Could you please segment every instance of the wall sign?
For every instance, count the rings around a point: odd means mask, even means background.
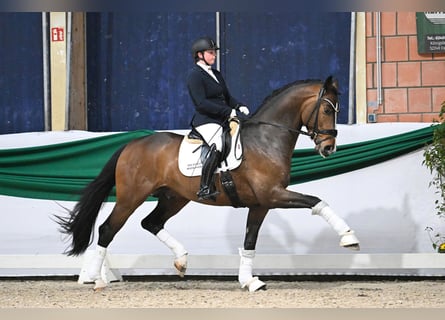
[[[60,27],[54,27],[52,28],[51,29],[51,39],[53,42],[64,41],[64,28]]]
[[[445,12],[417,12],[416,15],[418,50],[418,54],[427,53],[445,53]]]

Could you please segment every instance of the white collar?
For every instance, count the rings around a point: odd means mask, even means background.
[[[219,83],[219,82],[216,77],[211,67],[211,66],[208,65],[201,61],[198,61],[196,64],[199,66],[211,76],[215,81]]]
[[[196,64],[202,68],[206,71],[207,71],[207,72],[212,70],[212,67],[201,60],[200,61],[196,63]]]

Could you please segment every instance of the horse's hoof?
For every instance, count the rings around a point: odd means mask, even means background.
[[[99,280],[95,280],[95,285],[93,289],[95,292],[99,292],[105,289],[107,285],[102,279],[97,279]]]
[[[353,230],[350,230],[343,234],[340,241],[340,246],[353,250],[357,250],[356,251],[360,250],[360,248],[359,241],[355,235]]]
[[[266,284],[257,277],[252,277],[249,281],[242,285],[242,288],[246,288],[250,291],[248,292],[253,292],[261,290],[266,290]]]
[[[178,276],[182,278],[183,277],[184,277],[187,267],[187,255],[185,254],[174,261],[174,266],[176,269],[178,273]]]
[[[347,245],[343,247],[354,251],[359,251],[360,249],[360,245],[358,244],[354,244],[350,245]]]

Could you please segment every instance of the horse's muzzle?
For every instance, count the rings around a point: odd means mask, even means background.
[[[319,136],[317,136],[314,140],[316,147],[315,146],[316,149],[322,157],[327,157],[332,154],[336,151],[336,140],[334,136],[329,135],[323,138]]]
[[[327,144],[326,146],[322,146],[319,150],[320,155],[324,157],[326,157],[332,154],[336,151],[336,147],[335,143],[333,144]]]

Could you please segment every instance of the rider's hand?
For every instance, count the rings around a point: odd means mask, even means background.
[[[250,112],[247,106],[241,106],[238,108],[238,112],[239,111],[245,115],[249,115]]]
[[[237,118],[242,121],[245,121],[249,119],[249,116],[239,111],[237,111]]]
[[[229,119],[236,118],[243,121],[249,119],[249,117],[238,109],[239,110],[233,109],[230,114]]]

